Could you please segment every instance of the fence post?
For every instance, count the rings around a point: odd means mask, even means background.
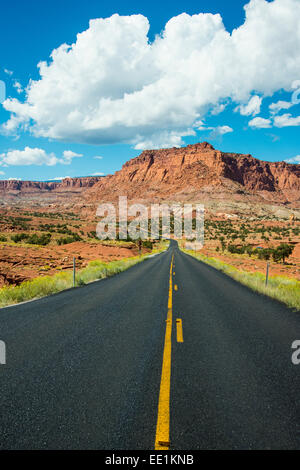
[[[269,272],[269,268],[270,264],[268,261],[266,271],[266,278],[265,285],[266,287],[268,286]]]
[[[74,256],[73,258],[73,287],[75,287],[76,283],[76,260]]]

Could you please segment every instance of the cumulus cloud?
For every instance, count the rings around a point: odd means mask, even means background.
[[[249,121],[249,126],[253,128],[268,128],[272,127],[272,123],[270,119],[260,118],[262,117],[257,117]]]
[[[262,102],[262,98],[256,95],[255,94],[250,100],[247,105],[241,105],[236,108],[236,111],[239,111],[241,115],[245,116],[249,116],[251,115],[253,116],[259,114],[260,112]]]
[[[70,164],[73,157],[81,157],[81,154],[77,154],[71,151],[64,151],[62,158],[57,158],[54,153],[46,153],[45,149],[36,148],[32,148],[27,146],[24,150],[11,150],[5,153],[0,154],[0,165],[5,166],[13,165],[14,166],[42,165],[53,166],[59,163],[64,164]]]
[[[218,135],[225,135],[225,134],[233,132],[233,129],[229,126],[225,125],[223,126],[219,126],[215,128],[214,128],[213,132]]]
[[[201,131],[211,131],[210,136],[211,138],[215,138],[226,134],[229,133],[233,132],[233,130],[230,126],[226,125],[219,126],[215,127],[206,127],[203,121],[199,120],[201,121],[197,121],[197,129]]]
[[[276,116],[275,116],[274,120],[274,124],[275,126],[280,128],[285,127],[296,126],[300,126],[300,116],[294,117],[293,118],[291,114],[282,114],[284,115]]]
[[[287,110],[288,109],[293,106],[293,103],[284,101],[279,101],[275,103],[272,103],[269,107],[271,115],[272,114],[276,114],[283,109]]]
[[[300,155],[296,156],[292,158],[286,159],[285,162],[293,164],[300,164]]]
[[[50,60],[39,64],[40,79],[29,83],[26,89],[26,98],[24,102],[10,98],[4,102],[5,109],[11,113],[10,119],[4,126],[4,131],[12,133],[25,126],[35,135],[63,141],[98,144],[125,142],[133,144],[137,148],[182,145],[182,137],[193,134],[194,124],[210,110],[218,110],[219,104],[227,100],[235,102],[248,115],[254,115],[258,112],[260,96],[271,96],[279,89],[291,90],[291,82],[300,78],[300,0],[252,0],[245,6],[246,18],[244,23],[230,34],[225,28],[220,15],[204,14],[192,15],[182,14],[171,19],[151,44],[148,39],[149,24],[147,18],[141,15],[122,17],[114,14],[111,18],[91,20],[87,30],[77,35],[76,42],[71,45],[63,44],[52,52]]]
[[[191,135],[195,135],[195,132],[192,128],[186,131],[182,131],[180,135],[175,131],[165,131],[153,133],[152,135],[147,138],[143,138],[139,133],[132,141],[136,150],[153,149],[165,148],[170,147],[176,147],[178,148],[184,145],[183,136]]]

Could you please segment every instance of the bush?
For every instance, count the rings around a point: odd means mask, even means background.
[[[34,234],[28,237],[26,241],[30,244],[34,244],[38,245],[45,246],[49,244],[51,240],[51,234],[49,233],[45,234],[43,234],[40,236],[36,234]]]
[[[149,240],[146,240],[142,242],[142,246],[145,248],[151,249],[152,251],[153,247],[153,242]]]
[[[230,253],[235,254],[244,254],[245,252],[245,248],[244,246],[228,245],[228,248],[227,248]]]
[[[260,260],[269,260],[273,252],[273,250],[269,248],[265,249],[266,248],[260,248],[262,249],[258,249],[254,250],[254,254],[256,254]]]
[[[27,240],[29,236],[28,234],[24,233],[19,233],[21,234],[16,234],[11,236],[11,240],[16,243],[18,243],[24,240]]]
[[[77,241],[81,241],[82,239],[78,234],[74,233],[72,236],[61,238],[57,240],[57,244],[59,245],[63,245],[72,243]]]
[[[285,259],[289,257],[293,252],[294,250],[294,246],[283,243],[273,250],[272,256],[274,261],[278,263],[281,259],[283,263],[285,263]]]

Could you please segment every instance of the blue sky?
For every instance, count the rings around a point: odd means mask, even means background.
[[[111,173],[119,169],[125,161],[137,155],[145,148],[173,147],[208,140],[217,148],[226,151],[246,153],[267,161],[300,160],[299,135],[300,113],[300,50],[299,37],[300,19],[299,0],[257,0],[228,2],[212,0],[208,1],[120,2],[66,0],[62,1],[16,0],[1,6],[1,47],[0,80],[5,82],[7,99],[0,108],[0,178],[45,180],[68,176],[80,176]],[[39,70],[37,64],[44,61],[45,65]],[[105,18],[90,24],[91,19]],[[63,49],[62,44],[74,45]],[[59,52],[49,56],[58,47]]]

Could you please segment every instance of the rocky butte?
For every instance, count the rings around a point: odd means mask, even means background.
[[[112,200],[119,195],[127,195],[129,199],[136,200],[159,201],[157,200],[190,201],[225,200],[233,202],[261,203],[290,205],[294,207],[300,207],[300,165],[281,162],[267,162],[254,158],[250,155],[227,153],[217,150],[209,143],[204,142],[181,148],[175,148],[159,150],[148,150],[143,152],[137,157],[124,164],[121,170],[96,182],[86,193],[87,198],[100,202],[104,200]]]
[[[104,177],[78,178],[70,178],[57,182],[0,181],[0,200],[5,201],[8,197],[11,203],[16,198],[17,203],[33,201],[44,205],[50,202],[54,205],[62,204],[66,207],[72,207],[79,210],[83,207],[85,211],[90,209],[93,214],[97,204],[106,201],[116,201],[119,195],[127,195],[131,201],[152,202],[171,201],[190,202],[203,202],[209,208],[216,210],[224,209],[228,211],[233,210],[240,213],[250,207],[264,212],[269,207],[272,213],[280,207],[288,215],[287,211],[293,209],[297,215],[300,208],[300,165],[281,162],[268,162],[257,159],[248,154],[227,153],[217,150],[209,143],[203,142],[181,148],[175,148],[156,150],[147,150],[124,164],[121,170],[112,175]]]

